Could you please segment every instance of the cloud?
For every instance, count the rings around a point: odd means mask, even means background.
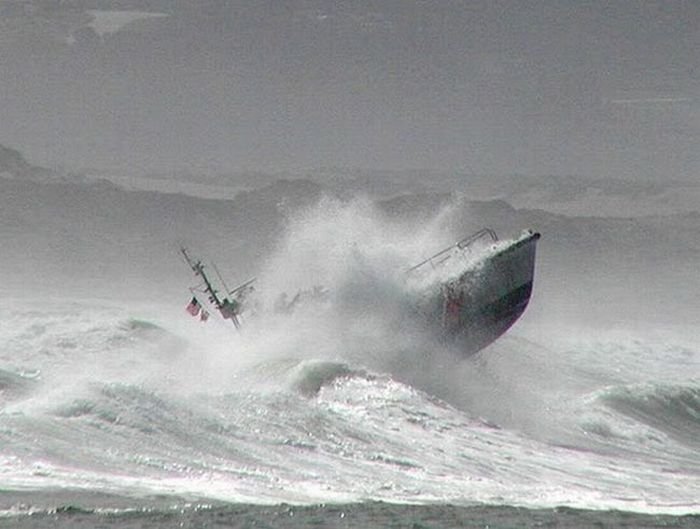
[[[115,11],[93,10],[87,10],[93,19],[88,25],[101,37],[108,34],[114,34],[133,22],[144,19],[151,18],[165,17],[169,16],[168,14],[137,11]]]
[[[622,98],[609,100],[609,104],[622,105],[646,105],[669,104],[692,102],[694,99],[687,97],[668,97],[659,96],[655,97],[629,98]]]

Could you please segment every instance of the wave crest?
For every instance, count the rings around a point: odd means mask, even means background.
[[[695,385],[648,384],[617,387],[612,389],[602,395],[602,401],[608,406],[616,411],[654,428],[686,444],[700,446],[700,386]]]

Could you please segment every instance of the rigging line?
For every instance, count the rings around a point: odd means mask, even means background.
[[[192,291],[196,291],[202,293],[206,293],[206,290],[205,285],[203,282],[199,284],[194,286],[189,287],[189,290]]]
[[[211,264],[214,270],[217,275],[219,280],[223,286],[226,292],[229,292],[229,289],[227,285],[219,271],[215,263],[212,262]]]

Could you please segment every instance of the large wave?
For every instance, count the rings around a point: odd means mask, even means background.
[[[435,208],[414,208],[411,199],[377,206],[370,200],[322,199],[318,205],[285,212],[276,243],[266,248],[259,267],[260,312],[238,333],[224,322],[201,324],[167,299],[104,301],[67,296],[40,301],[4,298],[0,316],[8,324],[0,329],[0,436],[3,485],[12,488],[61,488],[93,489],[126,495],[168,494],[260,503],[353,500],[484,502],[537,506],[562,505],[687,512],[697,510],[697,381],[688,375],[698,370],[697,336],[682,325],[654,341],[635,327],[616,332],[616,321],[597,328],[552,310],[552,292],[563,288],[561,298],[573,304],[568,287],[551,263],[557,252],[544,246],[549,268],[536,278],[533,306],[507,335],[469,360],[417,326],[409,310],[413,288],[404,271],[477,227],[459,197],[442,197]],[[285,315],[273,312],[277,295],[312,289],[320,284],[330,295]],[[186,290],[186,270],[168,279]],[[611,295],[602,284],[588,296]],[[612,250],[602,245],[593,249],[607,256]],[[511,216],[513,211],[501,205],[495,209]]]
[[[264,333],[255,328],[238,336],[224,326],[203,327],[180,312],[150,320],[126,307],[101,307],[87,302],[66,312],[46,305],[41,311],[9,309],[18,325],[3,331],[3,339],[13,345],[17,371],[5,370],[2,384],[16,395],[2,403],[0,441],[3,445],[3,482],[7,488],[96,490],[128,496],[161,494],[259,503],[361,500],[483,502],[536,506],[565,505],[679,512],[694,510],[692,450],[665,443],[663,448],[628,437],[599,436],[598,442],[587,442],[586,413],[617,429],[628,427],[617,412],[618,398],[605,389],[609,377],[594,382],[595,361],[585,375],[570,366],[578,354],[592,356],[581,344],[570,350],[554,343],[545,348],[534,339],[511,336],[477,357],[465,361],[448,350],[427,347],[408,349],[388,334],[382,340],[362,342],[296,322]],[[656,414],[640,400],[632,399],[634,413]],[[586,412],[567,419],[570,407],[583,406]],[[618,362],[634,355],[618,351]],[[670,481],[662,469],[676,468]],[[632,381],[623,368],[616,376]]]
[[[651,383],[610,388],[600,397],[608,405],[617,411],[654,428],[660,432],[692,447],[700,450],[700,384],[697,380],[693,385],[690,381],[686,384],[678,385]]]

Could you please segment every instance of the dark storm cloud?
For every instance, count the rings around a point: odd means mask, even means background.
[[[169,168],[282,169],[327,165],[400,168],[419,167],[505,173],[562,173],[604,176],[693,178],[700,167],[699,8],[697,2],[638,2],[390,1],[186,2],[185,1],[0,2],[0,98],[0,142],[22,148],[37,162],[150,170]],[[123,15],[137,10],[144,16]]]

